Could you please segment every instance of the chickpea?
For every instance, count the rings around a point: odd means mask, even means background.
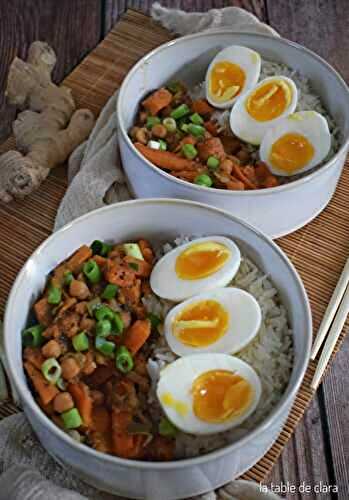
[[[109,361],[107,357],[103,356],[101,353],[97,352],[96,351],[95,357],[95,361],[97,364],[98,365],[108,365]]]
[[[229,175],[231,174],[233,167],[233,162],[229,159],[225,158],[220,164],[220,170],[225,173]]]
[[[93,373],[97,367],[97,365],[94,360],[94,357],[92,352],[88,352],[85,357],[85,362],[84,362],[82,370],[85,375],[89,375]]]
[[[154,125],[151,132],[152,132],[152,136],[156,137],[157,138],[165,138],[167,134],[167,130],[165,126],[161,124],[158,124]]]
[[[96,390],[92,390],[90,394],[93,401],[93,404],[97,406],[101,406],[104,402],[104,394],[100,391]]]
[[[85,302],[79,302],[75,307],[75,312],[76,312],[81,315],[84,315],[87,311],[87,302],[83,301]]]
[[[134,140],[136,139],[136,135],[137,133],[140,129],[140,127],[139,127],[136,126],[132,127],[129,133],[130,137]]]
[[[74,407],[74,402],[70,393],[66,392],[61,392],[54,398],[53,405],[54,410],[59,413],[62,413],[71,409]]]
[[[69,294],[74,297],[76,297],[81,300],[87,299],[89,297],[90,293],[89,289],[85,282],[73,279],[71,283],[69,289]]]
[[[51,340],[45,344],[42,348],[41,351],[44,357],[49,358],[53,357],[54,358],[58,358],[61,354],[61,347],[58,341],[54,340]]]
[[[92,331],[96,324],[96,322],[94,319],[86,317],[83,317],[80,323],[80,328],[89,332]]]
[[[62,377],[67,380],[70,380],[75,377],[79,374],[81,369],[78,362],[73,358],[71,357],[67,357],[62,361],[61,365],[62,373]]]
[[[145,128],[143,127],[138,130],[136,134],[136,138],[137,142],[139,142],[145,145],[147,144],[151,136],[149,131]]]

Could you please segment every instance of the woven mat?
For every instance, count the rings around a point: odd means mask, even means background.
[[[308,293],[312,308],[315,333],[327,305],[349,252],[349,211],[347,207],[349,192],[349,164],[347,163],[335,195],[326,210],[310,224],[289,236],[279,239],[278,243],[295,265],[302,278]],[[111,95],[119,86],[123,78],[132,65],[146,53],[155,47],[169,40],[171,36],[166,30],[158,26],[148,17],[135,11],[128,11],[102,43],[65,79],[64,84],[71,88],[79,106],[86,106],[97,114]],[[65,167],[58,167],[42,186],[40,190],[28,199],[8,205],[0,205],[0,253],[2,260],[0,286],[0,314],[3,314],[6,298],[15,277],[27,258],[35,249],[51,232],[57,207],[66,187]],[[254,467],[244,474],[242,478],[264,481],[296,427],[313,396],[310,384],[316,366],[316,362],[311,362],[285,427],[272,448]],[[0,419],[16,412],[16,408],[10,401],[0,405]],[[11,138],[0,147],[0,153],[14,146]],[[344,338],[343,332],[334,351],[337,352]]]

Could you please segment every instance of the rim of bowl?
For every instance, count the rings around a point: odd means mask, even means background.
[[[127,467],[138,467],[142,469],[171,469],[199,465],[223,456],[236,449],[237,450],[260,433],[267,432],[269,428],[283,412],[288,402],[294,399],[301,384],[309,362],[312,339],[312,315],[308,297],[303,284],[295,268],[284,252],[268,237],[257,229],[240,219],[223,210],[202,203],[186,200],[167,198],[151,198],[145,199],[131,200],[110,205],[92,211],[67,224],[44,240],[40,245],[26,261],[13,284],[7,301],[4,319],[4,341],[5,353],[12,382],[20,395],[20,399],[29,407],[41,425],[47,428],[68,445],[93,457],[98,460],[103,460]],[[48,243],[65,233],[70,231],[72,227],[87,221],[93,214],[117,210],[118,206],[149,205],[155,204],[170,205],[184,205],[207,209],[214,212],[218,215],[232,220],[248,229],[274,249],[281,259],[290,269],[303,301],[306,318],[305,330],[309,334],[303,362],[293,387],[286,386],[285,392],[289,389],[289,394],[285,400],[277,404],[266,418],[250,432],[236,441],[223,447],[196,457],[180,459],[167,462],[146,461],[125,459],[103,453],[75,441],[67,434],[54,424],[44,413],[35,401],[31,392],[25,380],[20,380],[16,375],[16,369],[9,355],[9,345],[11,341],[8,332],[10,331],[11,315],[15,313],[16,296],[24,281],[25,270],[32,259],[39,256],[44,251]]]
[[[171,46],[184,44],[188,41],[198,38],[215,36],[217,34],[231,34],[245,36],[252,39],[270,39],[282,45],[289,46],[307,54],[318,61],[323,67],[325,71],[332,73],[348,96],[348,106],[349,104],[349,90],[348,86],[340,74],[327,62],[320,56],[309,49],[297,43],[281,37],[275,37],[271,35],[238,32],[231,29],[215,28],[206,32],[183,36],[165,43],[147,53],[129,71],[121,84],[116,105],[117,117],[120,131],[128,148],[143,162],[145,166],[152,169],[158,174],[175,183],[185,186],[189,189],[204,191],[225,196],[259,196],[277,193],[293,188],[310,181],[332,166],[337,160],[341,154],[344,154],[349,145],[349,133],[339,149],[332,158],[319,168],[313,172],[289,183],[274,187],[254,190],[240,191],[233,191],[215,188],[209,188],[204,186],[200,186],[177,178],[173,176],[156,166],[144,157],[134,146],[128,134],[123,122],[121,108],[122,97],[129,80],[136,71],[156,54],[165,51]]]

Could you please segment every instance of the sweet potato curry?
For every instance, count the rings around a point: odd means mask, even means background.
[[[215,109],[204,99],[192,100],[187,90],[183,84],[175,82],[150,94],[141,104],[136,120],[135,126],[131,128],[129,134],[135,146],[144,157],[158,167],[178,178],[202,186],[233,190],[248,190],[274,187],[280,184],[278,178],[271,174],[265,163],[256,161],[245,144],[217,123],[214,117]]]
[[[37,402],[50,419],[74,438],[102,452],[113,454],[123,458],[149,460],[170,460],[174,457],[175,429],[170,422],[163,418],[159,421],[152,420],[147,402],[150,388],[150,381],[146,367],[151,342],[156,339],[160,318],[147,312],[141,299],[151,293],[149,279],[154,259],[153,250],[146,240],[135,242],[111,245],[96,240],[90,247],[82,246],[71,257],[54,269],[48,279],[45,290],[33,307],[37,322],[23,331],[23,357],[25,370]]]

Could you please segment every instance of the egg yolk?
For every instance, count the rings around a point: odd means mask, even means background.
[[[194,382],[192,387],[193,403],[193,411],[197,418],[205,422],[212,423],[221,423],[239,416],[245,412],[250,406],[253,396],[253,389],[250,383],[245,379],[239,375],[233,372],[225,370],[211,370],[200,375]]]
[[[183,402],[175,399],[168,391],[160,396],[160,399],[164,406],[167,406],[175,410],[179,415],[184,416],[188,413],[189,409],[186,403]]]
[[[176,259],[175,270],[178,277],[187,280],[195,280],[204,278],[209,276],[221,269],[230,257],[230,251],[224,244],[208,241],[207,241],[191,245],[184,250]]]
[[[213,98],[217,101],[225,102],[239,95],[244,86],[246,77],[244,71],[240,66],[229,61],[218,61],[213,67],[210,74],[210,92]]]
[[[290,174],[294,173],[308,164],[314,156],[315,151],[313,146],[306,137],[297,133],[287,133],[279,138],[272,146],[269,157],[269,161],[277,168]]]
[[[292,96],[292,92],[288,84],[281,80],[272,80],[261,86],[252,93],[250,95],[246,101],[246,107],[247,111],[256,121],[263,122],[275,119],[281,115],[287,108],[290,104]]]
[[[221,304],[213,300],[205,300],[191,304],[182,310],[175,318],[172,325],[174,336],[183,344],[194,347],[205,347],[214,343],[227,332],[229,320],[229,313],[223,308]]]

